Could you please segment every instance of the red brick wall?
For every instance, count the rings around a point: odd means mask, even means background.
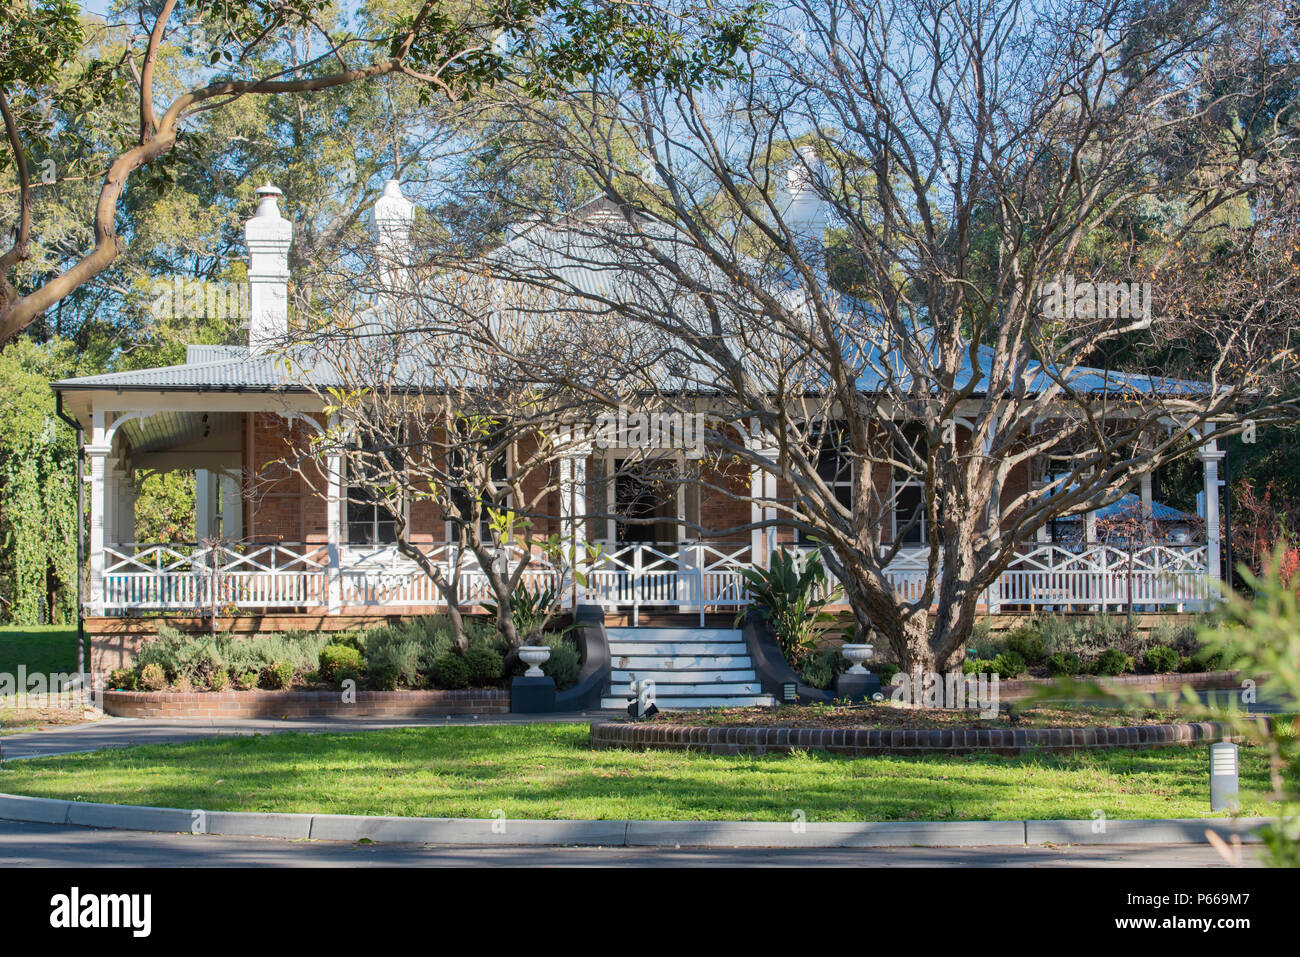
[[[471,689],[382,692],[357,691],[355,703],[345,705],[338,691],[154,692],[104,691],[104,711],[111,716],[136,718],[379,717],[404,717],[434,714],[502,714],[510,712],[510,693],[499,689]]]
[[[323,494],[325,483],[317,468],[301,458],[310,441],[311,427],[300,421],[290,423],[275,413],[254,413],[247,417],[245,500],[247,512],[245,526],[248,537],[258,540],[293,542],[326,540],[326,500]],[[299,466],[311,481],[305,480],[298,470]]]
[[[248,471],[245,527],[249,536],[259,540],[324,542],[327,538],[327,503],[324,476],[310,463],[301,465],[301,474],[287,466],[309,443],[310,427],[298,422],[291,425],[275,413],[256,413],[246,416],[246,464]],[[741,527],[751,521],[749,465],[728,458],[712,466],[704,476],[705,485],[699,493],[700,524],[719,530]],[[557,466],[550,464],[535,469],[525,479],[525,498],[535,502],[536,515],[531,518],[533,535],[544,537],[560,530]],[[421,499],[410,506],[410,534],[413,541],[436,544],[445,540],[445,516],[436,503]],[[1003,492],[1003,503],[1009,503],[1027,488],[1030,468],[1026,465],[1016,468]],[[887,501],[892,477],[887,463],[874,464],[871,481],[878,497]],[[748,542],[749,533],[720,531],[718,542]],[[777,480],[777,497],[789,503],[794,491],[788,482]],[[795,538],[792,528],[779,528],[777,542],[791,544]],[[892,523],[887,511],[878,517],[884,524],[884,540],[890,540]],[[520,448],[516,460],[525,461],[532,452],[532,445]],[[605,535],[592,531],[591,537],[602,540]]]

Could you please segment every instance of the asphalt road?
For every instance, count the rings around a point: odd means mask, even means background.
[[[267,866],[299,867],[622,866],[657,867],[763,866],[1092,867],[1224,867],[1224,861],[1208,845],[1138,845],[964,848],[782,848],[641,848],[491,847],[359,844],[124,831],[0,821],[0,867],[222,867]],[[1257,863],[1257,849],[1246,847],[1244,864]]]

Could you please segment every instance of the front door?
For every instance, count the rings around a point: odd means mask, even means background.
[[[615,463],[616,474],[615,487],[616,539],[619,544],[649,544],[674,546],[678,539],[677,513],[678,487],[671,479],[671,466],[660,463],[639,463],[619,458]]]

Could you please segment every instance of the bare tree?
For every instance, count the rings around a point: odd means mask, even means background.
[[[584,453],[583,437],[569,426],[590,416],[590,399],[562,387],[519,378],[511,358],[554,348],[554,329],[542,320],[521,321],[530,308],[505,308],[507,291],[484,277],[434,275],[417,277],[382,260],[337,290],[340,298],[327,305],[325,321],[283,348],[283,360],[320,400],[325,416],[322,428],[291,464],[321,494],[333,477],[344,485],[347,505],[376,512],[386,540],[423,571],[445,602],[462,653],[468,646],[462,614],[465,603],[495,606],[497,628],[510,647],[541,641],[543,630],[565,603],[565,586],[587,561],[585,550],[573,548],[572,516],[565,517],[562,474],[565,460]],[[480,582],[476,600],[464,600],[467,576]],[[494,340],[470,341],[474,328],[492,328]],[[359,313],[350,313],[350,302],[372,302]]]
[[[1274,0],[1164,5],[1116,0],[931,2],[927,0],[787,0],[774,8],[744,78],[704,92],[637,89],[604,80],[530,116],[536,141],[587,171],[605,200],[569,220],[540,224],[535,249],[491,258],[493,275],[561,299],[587,335],[612,343],[598,374],[562,357],[516,359],[521,374],[567,386],[609,406],[634,400],[716,415],[710,441],[717,453],[777,476],[789,491],[765,498],[762,525],[787,525],[820,542],[862,629],[878,629],[904,667],[938,671],[960,663],[982,595],[1051,518],[1110,505],[1153,469],[1244,426],[1291,415],[1295,362],[1289,337],[1296,315],[1297,178],[1290,93],[1297,74],[1291,14]],[[887,566],[911,543],[925,547],[923,580],[904,590]],[[851,467],[851,495],[835,473]]]

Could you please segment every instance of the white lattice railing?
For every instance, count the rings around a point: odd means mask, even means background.
[[[102,605],[107,614],[154,610],[251,609],[345,607],[444,607],[444,595],[419,566],[392,546],[339,548],[337,567],[331,567],[327,545],[278,543],[215,546],[147,544],[118,545],[105,548]],[[1132,551],[1099,544],[1076,550],[1054,545],[1029,546],[985,593],[988,606],[1050,607],[1063,610],[1112,609],[1133,605],[1148,607],[1180,606],[1205,600],[1209,594],[1205,545],[1150,545]],[[631,609],[635,618],[641,607],[696,612],[745,606],[747,595],[742,570],[751,566],[750,546],[685,542],[608,545],[594,564],[584,569],[586,584],[577,588],[580,600]],[[456,586],[457,601],[466,607],[493,600],[486,577],[471,554],[458,552],[454,546],[429,546],[424,553]],[[905,600],[919,599],[926,579],[926,551],[915,549],[902,552],[889,564],[886,574]],[[530,588],[557,586],[566,592],[574,586],[539,554],[532,555],[522,581]]]
[[[1130,592],[1134,606],[1180,606],[1206,600],[1210,593],[1205,544],[1140,546],[1132,551],[1102,544],[1073,549],[1057,545],[1027,545],[985,593],[985,603],[991,607],[1013,605],[1064,610],[1114,609],[1128,607]],[[921,598],[927,577],[928,549],[904,549],[887,565],[886,576],[904,599],[912,602]]]
[[[604,552],[593,566],[585,570],[586,581],[585,596],[587,601],[607,606],[629,606],[636,622],[641,607],[670,608],[699,612],[702,622],[705,608],[736,608],[748,603],[746,586],[740,570],[750,567],[750,547],[746,545],[708,545],[700,543],[654,543],[614,546]]]
[[[105,611],[140,610],[192,610],[223,606],[255,608],[284,608],[321,605],[325,600],[328,556],[325,546],[274,544],[208,546],[189,544],[125,544],[105,547],[104,598]]]

